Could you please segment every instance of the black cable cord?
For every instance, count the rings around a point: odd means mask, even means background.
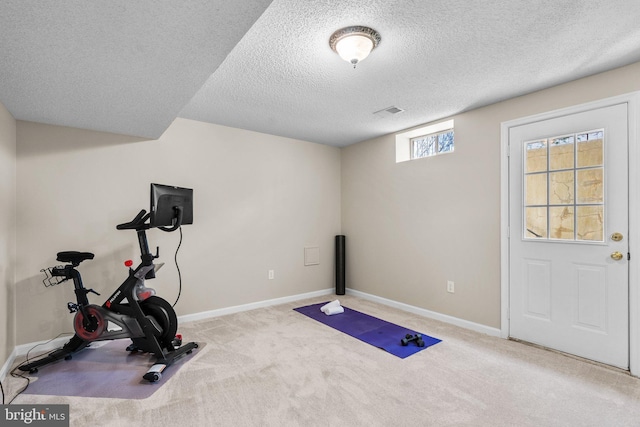
[[[179,230],[180,238],[174,257],[174,261],[177,269],[179,281],[179,289],[178,294],[176,300],[171,307],[175,307],[179,300],[181,295],[182,281],[181,277],[181,273],[178,262],[177,258],[179,249],[180,249],[182,242],[183,235],[182,232],[182,228],[180,227],[177,229]]]
[[[25,361],[13,368],[10,374],[12,377],[25,379],[27,382],[25,386],[20,390],[16,394],[7,404],[11,404],[17,397],[27,389],[30,383],[30,378],[26,377],[23,375],[15,372],[21,367],[32,361],[29,357],[29,353],[36,348],[42,345],[45,345],[58,338],[65,335],[74,335],[71,333],[62,333],[51,339],[45,342],[36,345],[29,349],[25,357]],[[53,350],[50,352],[41,354],[36,358],[42,358],[46,357],[54,351],[57,350]],[[4,389],[2,389],[3,403],[4,405],[5,401]],[[1,382],[0,385],[1,388]]]
[[[5,396],[4,389],[2,385],[2,383],[0,380],[0,389],[2,396],[2,405],[6,404],[5,403]]]
[[[27,389],[30,384],[30,378],[26,377],[21,374],[14,372],[18,369],[18,365],[11,371],[10,375],[15,378],[21,378],[26,380],[27,382],[25,386],[15,394],[15,396],[7,403],[10,404],[22,393]]]

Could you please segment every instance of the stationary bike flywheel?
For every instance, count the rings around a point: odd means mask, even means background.
[[[86,341],[93,341],[100,337],[105,330],[107,325],[98,306],[92,304],[85,307],[85,311],[87,315],[86,319],[81,310],[77,312],[74,318],[74,328],[76,335]]]
[[[155,334],[160,344],[164,349],[170,346],[176,335],[178,324],[176,313],[170,303],[163,299],[157,296],[151,296],[140,303],[142,310],[147,317],[151,316],[162,330],[157,334]],[[139,346],[143,349],[143,345]]]

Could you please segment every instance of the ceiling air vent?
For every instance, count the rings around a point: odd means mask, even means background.
[[[383,118],[398,114],[406,110],[404,110],[394,106],[391,106],[386,108],[379,111],[372,113],[375,115],[379,117],[379,118]]]

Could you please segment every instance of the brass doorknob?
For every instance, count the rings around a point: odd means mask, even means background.
[[[616,251],[611,254],[611,258],[617,261],[621,260],[623,258],[623,254],[620,252]]]

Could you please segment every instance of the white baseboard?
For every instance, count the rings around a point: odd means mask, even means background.
[[[17,358],[25,355],[29,352],[31,358],[38,355],[60,348],[73,336],[69,334],[67,335],[61,336],[54,339],[19,345],[14,348],[11,354],[0,370],[0,381],[4,380],[7,374],[9,374],[12,366]]]
[[[14,348],[14,349],[0,370],[0,381],[4,381],[5,378],[9,373],[14,361],[17,356],[16,352],[16,348]]]
[[[501,329],[495,328],[447,315],[417,307],[347,288],[345,293],[412,313],[474,331],[492,336],[501,337]],[[179,323],[194,321],[204,319],[266,307],[324,295],[334,294],[335,290],[331,288],[325,290],[296,295],[219,309],[187,315],[179,316]]]
[[[501,337],[501,329],[495,328],[447,315],[388,299],[369,294],[359,291],[347,288],[346,293],[358,297],[412,313],[467,329],[492,336]]]
[[[57,349],[63,346],[74,335],[70,334],[68,334],[49,340],[34,342],[17,346],[14,350],[16,357],[23,356],[30,352],[30,359],[35,355],[41,354],[50,351]]]
[[[231,314],[261,308],[278,305],[295,301],[326,295],[332,294],[335,290],[331,288],[323,290],[273,299],[235,306],[212,310],[198,313],[179,316],[178,319],[179,323],[188,322]]]
[[[332,294],[335,290],[331,288],[323,290],[273,299],[252,303],[213,310],[192,314],[180,316],[178,318],[179,323],[189,322],[209,318],[276,305],[314,297]],[[31,350],[34,355],[40,354],[60,348],[70,339],[71,335],[67,335],[50,340],[29,343],[16,346],[11,354],[0,370],[0,381],[2,381],[10,371],[13,364],[18,357],[26,355]]]
[[[412,313],[474,331],[497,337],[501,337],[501,330],[484,325],[417,307],[351,289],[346,289],[347,294],[355,296]],[[331,288],[323,290],[289,296],[240,305],[180,316],[178,318],[179,323],[189,322],[272,306],[315,297],[333,294],[335,290]],[[50,340],[24,344],[16,346],[0,371],[0,380],[4,380],[16,358],[25,355],[33,349],[34,354],[39,354],[59,348],[69,340],[70,336],[65,336]]]

